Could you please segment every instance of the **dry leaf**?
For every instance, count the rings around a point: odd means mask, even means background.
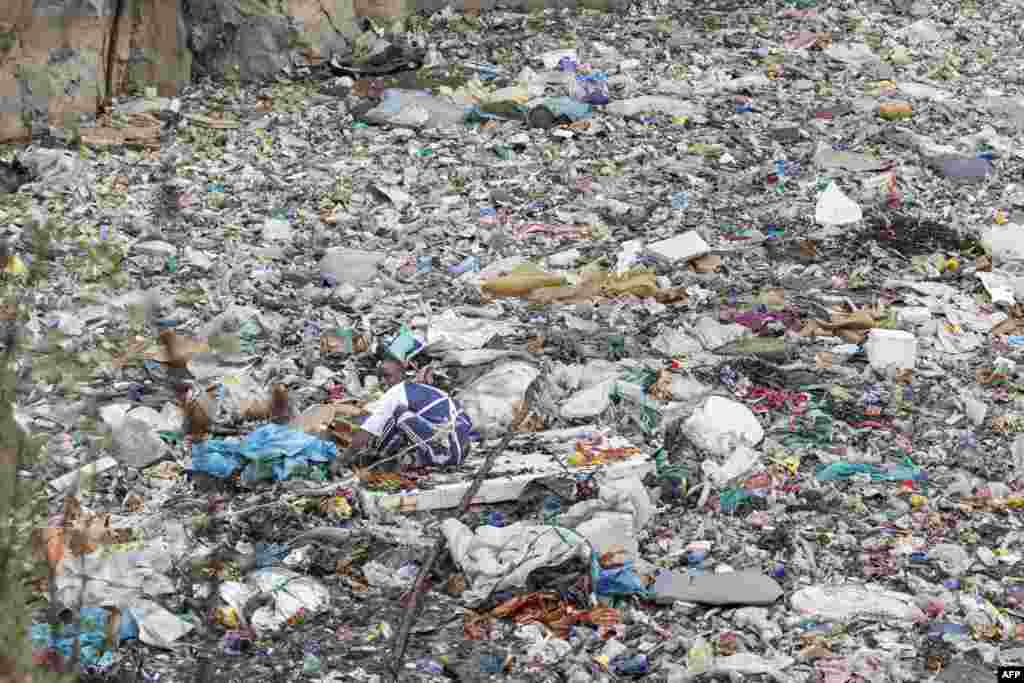
[[[290,423],[292,427],[308,434],[319,434],[331,427],[340,408],[340,404],[323,404],[312,406],[299,415],[293,418]]]
[[[689,262],[690,267],[697,273],[707,274],[717,272],[723,261],[722,257],[716,254],[707,254],[707,255],[697,258]]]
[[[647,392],[650,396],[658,400],[668,401],[672,400],[672,392],[671,390],[673,377],[671,372],[666,369],[662,369],[658,373],[657,379]]]
[[[815,355],[815,365],[817,370],[827,369],[832,367],[834,360],[834,355],[827,352],[820,352]]]
[[[357,335],[353,336],[350,340],[344,337],[332,334],[322,334],[320,345],[322,353],[349,353],[347,348],[349,341],[351,341],[352,353],[363,353],[369,350],[369,343],[363,336]]]
[[[121,369],[144,352],[148,342],[142,337],[135,337],[127,346],[123,353],[112,360],[112,364],[115,369]]]
[[[798,243],[801,256],[810,259],[816,259],[818,256],[818,243],[813,240],[803,240]]]
[[[197,114],[187,114],[183,116],[192,122],[208,128],[223,129],[232,129],[240,127],[239,123],[235,121],[230,121],[212,116],[205,116]]]
[[[460,573],[457,573],[450,576],[446,583],[446,590],[448,594],[454,597],[460,597],[468,587],[467,581],[464,575]]]
[[[148,476],[155,478],[173,480],[179,478],[185,469],[180,464],[169,461],[164,461],[145,470]]]
[[[1006,336],[1024,333],[1024,308],[1019,304],[1015,304],[1008,309],[1008,313],[1009,317],[992,328],[990,334],[994,336]]]
[[[81,504],[75,496],[69,495],[65,497],[62,509],[62,526],[67,527],[73,527],[82,517],[83,513]]]
[[[276,422],[285,423],[290,419],[291,413],[288,388],[284,385],[279,383],[271,386],[271,395],[269,408],[270,418]]]
[[[183,385],[178,389],[179,397],[179,405],[183,414],[184,431],[195,441],[201,441],[209,435],[211,423],[212,399],[208,393],[202,392],[195,398],[187,398],[188,385]]]
[[[882,317],[876,312],[865,308],[854,312],[838,311],[831,311],[832,321],[812,320],[808,321],[800,331],[800,336],[837,336],[850,343],[861,344],[866,338],[866,332],[877,325],[876,317]]]
[[[156,149],[160,144],[160,121],[151,115],[145,114],[137,114],[130,117],[133,125],[120,127],[110,126],[98,126],[80,129],[80,139],[83,144],[97,146],[138,145]]]
[[[493,626],[494,619],[489,614],[479,614],[467,609],[464,618],[464,623],[463,632],[465,637],[470,640],[484,640],[488,638]]]
[[[519,433],[533,433],[545,430],[546,423],[543,417],[530,411],[516,426],[515,431]]]
[[[898,369],[895,374],[895,378],[897,382],[904,384],[911,384],[913,380],[913,370],[909,368],[902,369]]]
[[[150,355],[151,359],[174,368],[184,369],[193,354],[211,351],[207,343],[179,335],[168,329],[161,332],[159,336],[160,347],[156,353]]]
[[[529,410],[527,403],[521,400],[513,403],[513,415],[511,423],[514,432],[520,432],[537,431],[534,429],[530,429],[531,424],[535,423],[535,418]]]
[[[761,294],[760,299],[761,303],[768,306],[776,306],[780,307],[785,306],[785,292],[782,288],[767,289]]]
[[[545,342],[545,338],[542,334],[532,338],[527,342],[526,349],[533,354],[542,354]]]
[[[867,331],[865,330],[860,331],[849,329],[842,329],[837,332],[837,336],[849,343],[858,345],[863,344],[867,337]]]
[[[248,420],[263,420],[271,417],[271,403],[270,399],[257,399],[253,400],[239,400],[239,409],[241,417]]]
[[[137,493],[132,492],[126,496],[123,502],[123,507],[130,512],[139,512],[144,508],[145,500]]]
[[[988,255],[983,255],[978,257],[977,256],[975,263],[976,267],[976,271],[981,272],[991,272],[992,268],[992,264],[991,259]]]

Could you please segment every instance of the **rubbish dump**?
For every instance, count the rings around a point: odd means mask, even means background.
[[[286,66],[270,81],[197,79],[176,96],[110,102],[114,122],[155,107],[161,145],[99,145],[94,123],[47,121],[50,134],[0,152],[0,328],[16,347],[2,384],[13,388],[13,421],[43,444],[44,459],[17,468],[18,482],[39,482],[49,509],[31,539],[44,574],[27,581],[34,598],[27,646],[39,666],[64,670],[76,653],[89,680],[276,680],[286,673],[321,681],[482,679],[853,682],[990,681],[1000,667],[1024,665],[1024,382],[1024,101],[1019,2],[785,2],[775,4],[647,2],[617,8],[444,8],[395,20],[363,18],[325,54],[293,36],[285,52],[269,54],[281,26],[308,25],[309,17],[227,12],[246,17],[236,58]]]

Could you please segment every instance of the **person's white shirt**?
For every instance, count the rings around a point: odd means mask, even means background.
[[[409,404],[405,382],[400,382],[392,387],[386,392],[378,400],[367,406],[371,414],[361,425],[362,429],[378,437],[382,435],[385,427],[390,419],[400,410],[408,410]]]

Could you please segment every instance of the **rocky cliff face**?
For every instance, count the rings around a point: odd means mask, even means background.
[[[151,93],[166,97],[175,95],[195,74],[251,80],[268,79],[296,60],[307,64],[328,58],[346,45],[345,27],[351,32],[356,9],[349,0],[6,0],[12,10],[0,18],[0,143],[25,139],[52,126],[71,127],[92,121],[109,96]]]

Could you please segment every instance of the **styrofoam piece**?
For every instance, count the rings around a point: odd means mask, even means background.
[[[533,443],[540,441],[547,443],[565,443],[570,441],[574,442],[579,439],[590,438],[598,433],[605,433],[606,430],[602,430],[595,424],[586,424],[567,428],[547,430],[528,433],[521,438],[517,437],[513,438],[509,445],[514,446],[528,442]],[[500,438],[487,443],[483,448],[493,447],[500,443]]]
[[[597,467],[562,467],[550,455],[542,453],[500,455],[493,466],[490,477],[484,480],[472,504],[485,504],[516,500],[530,482],[544,477],[564,475],[566,470],[573,473],[586,473],[600,469],[606,481],[635,477],[642,478],[648,473],[654,471],[654,462],[642,453],[629,459]],[[358,488],[363,511],[372,516],[384,511],[404,513],[453,508],[459,504],[473,481],[463,473],[446,474],[437,472],[430,479],[431,489],[394,493],[376,492]],[[482,464],[484,456],[476,456],[467,461],[468,467],[474,468]],[[507,473],[503,478],[492,475]]]
[[[883,371],[890,367],[894,367],[898,369],[913,369],[916,365],[918,341],[915,335],[906,331],[883,329],[872,329],[864,346],[867,353],[870,364],[875,368]]]
[[[1008,223],[1003,225],[992,226],[982,237],[982,242],[987,251],[991,254],[994,262],[999,263],[1024,261],[1024,226],[1014,223]]]
[[[711,252],[710,247],[696,231],[689,231],[675,237],[653,243],[647,246],[647,251],[666,260],[674,262],[681,261],[688,261],[705,255]]]
[[[118,462],[114,457],[106,456],[96,461],[85,465],[78,469],[67,473],[49,482],[48,486],[56,493],[65,491],[72,486],[78,477],[94,476],[105,472],[117,466]]]
[[[928,322],[932,319],[932,314],[929,308],[925,307],[907,307],[898,310],[896,315],[898,322],[913,326],[921,325]]]

